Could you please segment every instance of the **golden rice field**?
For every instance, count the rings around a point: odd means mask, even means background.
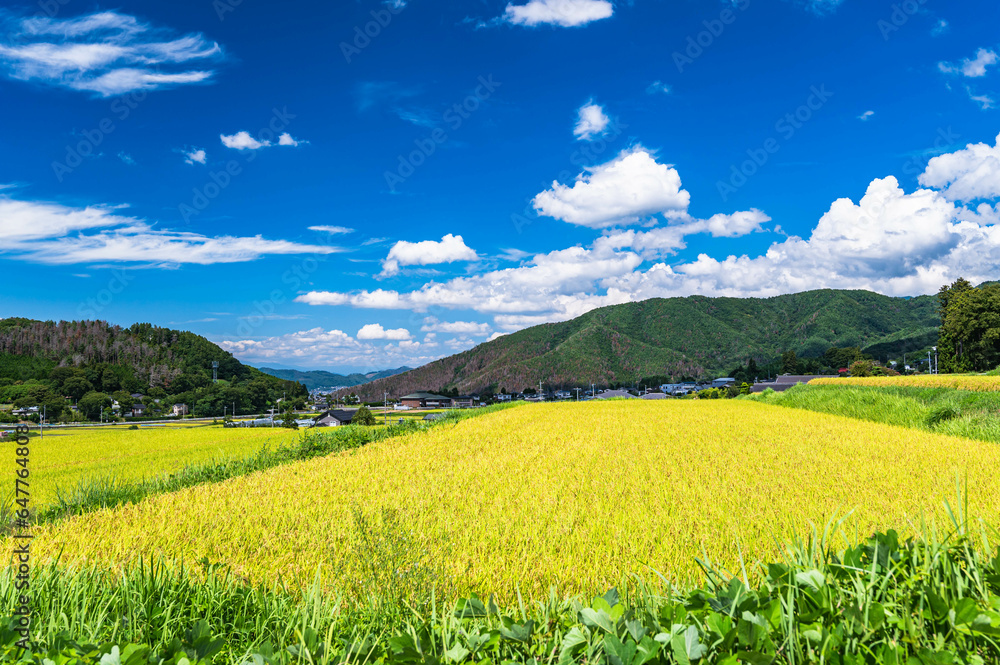
[[[192,563],[202,558],[230,564],[235,572],[252,581],[312,579],[318,569],[327,583],[337,587],[336,571],[353,553],[351,506],[397,508],[457,591],[495,592],[502,599],[545,596],[551,584],[563,592],[604,590],[632,572],[656,581],[647,565],[680,583],[699,575],[693,559],[703,551],[738,571],[739,551],[750,562],[778,556],[774,539],[855,509],[848,537],[856,542],[876,529],[905,529],[925,515],[944,525],[942,500],[955,498],[956,473],[968,478],[969,511],[996,525],[1000,503],[1000,446],[834,416],[738,400],[712,400],[651,402],[635,401],[530,405],[482,416],[340,454],[151,498],[140,504],[91,514],[39,528],[33,546],[37,563],[62,553],[62,563],[112,567],[144,557],[166,556]]]
[[[990,392],[1000,391],[1000,376],[972,375],[928,375],[920,375],[885,377],[853,377],[841,378],[835,377],[811,380],[808,385],[829,385],[885,387],[947,388],[971,391]]]
[[[177,470],[189,464],[224,458],[240,457],[253,454],[265,446],[274,447],[291,442],[298,434],[290,430],[278,428],[238,428],[226,429],[220,426],[184,427],[178,425],[169,427],[145,427],[135,430],[119,427],[56,429],[47,431],[43,437],[32,439],[30,462],[32,501],[38,508],[56,500],[56,489],[71,490],[82,478],[113,477],[124,480],[134,480]]]

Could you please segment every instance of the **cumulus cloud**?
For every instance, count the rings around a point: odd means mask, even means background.
[[[214,236],[157,229],[140,219],[119,214],[122,206],[96,206],[77,208],[49,202],[26,201],[0,196],[0,252],[9,256],[49,264],[69,264],[99,262],[134,262],[158,265],[230,263],[254,260],[266,255],[285,254],[326,254],[342,251],[337,248],[301,244],[283,240],[270,240],[262,237]]]
[[[573,131],[574,136],[579,140],[590,141],[604,134],[610,122],[609,118],[605,113],[603,107],[591,101],[579,108],[577,113],[578,119]]]
[[[468,247],[461,236],[447,234],[439,241],[427,241],[417,242],[399,241],[390,250],[387,257],[383,262],[382,276],[391,276],[397,274],[401,266],[426,265],[449,263],[459,261],[474,261],[479,258],[475,251]]]
[[[408,340],[413,337],[408,330],[404,328],[386,330],[381,325],[377,324],[366,324],[359,330],[356,336],[358,340],[393,340],[397,341],[404,340]]]
[[[994,146],[985,143],[971,144],[962,150],[937,156],[930,160],[925,170],[918,178],[921,185],[942,190],[943,195],[950,200],[967,202],[979,199],[994,199],[1000,196],[1000,135]]]
[[[974,59],[963,59],[960,64],[955,64],[944,62],[939,63],[939,68],[943,73],[959,74],[967,78],[979,78],[985,76],[988,68],[998,62],[998,56],[994,51],[984,48],[979,48]]]
[[[358,341],[341,330],[326,330],[320,327],[278,336],[218,341],[219,346],[232,353],[241,360],[251,362],[282,362],[314,367],[318,366],[355,368],[361,366],[382,368],[405,364],[416,366],[435,360],[444,354],[427,353],[437,344],[423,344],[409,340],[401,340],[397,343],[379,344]]]
[[[0,68],[11,78],[92,93],[105,97],[143,90],[150,90],[209,81],[215,73],[213,64],[223,57],[223,49],[200,34],[173,35],[167,30],[154,27],[131,16],[113,11],[103,11],[73,18],[23,17],[6,19],[0,27]]]
[[[533,206],[540,214],[582,226],[594,228],[633,224],[658,213],[674,213],[686,211],[690,202],[690,194],[682,189],[680,176],[672,166],[658,163],[654,155],[640,146],[621,152],[614,160],[602,165],[587,168],[585,173],[580,174],[572,186],[554,182],[551,188],[540,193],[533,200]]]
[[[521,5],[508,4],[502,19],[514,25],[534,26],[546,24],[564,27],[576,27],[585,25],[591,22],[612,17],[614,10],[613,5],[607,0],[530,0],[527,4]]]
[[[275,144],[269,140],[261,140],[254,138],[248,131],[239,131],[232,135],[220,135],[221,142],[225,147],[238,150],[256,150],[269,147],[275,145],[295,147],[306,142],[293,139],[290,134],[284,133],[279,136],[279,142]]]
[[[206,151],[202,149],[193,148],[190,150],[183,150],[181,151],[185,159],[185,163],[193,165],[195,163],[206,164],[207,159],[207,155]]]

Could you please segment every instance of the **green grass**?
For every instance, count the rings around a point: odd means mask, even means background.
[[[395,611],[374,599],[353,604],[322,593],[320,579],[307,588],[248,587],[222,567],[203,562],[199,571],[176,569],[162,563],[140,564],[114,574],[49,565],[32,572],[33,662],[67,662],[58,656],[80,655],[79,663],[148,663],[149,653],[178,665],[185,654],[197,663],[436,663],[683,664],[798,663],[951,665],[1000,663],[1000,555],[997,531],[976,523],[969,524],[949,510],[954,523],[944,534],[926,526],[920,539],[901,543],[895,532],[879,533],[840,552],[829,548],[839,524],[787,545],[783,559],[729,574],[701,561],[705,576],[700,587],[655,592],[636,577],[604,594],[498,607],[490,599],[468,598],[443,606],[435,603],[433,589],[417,597],[398,594],[388,599]],[[0,603],[9,617],[17,604],[14,571],[0,571]],[[16,635],[0,614],[0,661],[14,660]],[[115,644],[124,645],[119,653],[142,657],[100,660]],[[405,580],[405,570],[386,571]],[[361,534],[381,543],[380,534]]]
[[[964,391],[942,388],[832,386],[815,386],[806,384],[794,387],[784,392],[761,393],[746,398],[771,404],[819,412],[980,440],[1000,442],[1000,393]]]

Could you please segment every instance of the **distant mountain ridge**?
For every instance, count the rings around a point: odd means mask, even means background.
[[[413,369],[405,366],[395,369],[385,370],[363,374],[358,372],[347,375],[343,375],[320,370],[308,371],[262,367],[258,368],[263,373],[286,380],[294,381],[304,384],[310,391],[320,389],[356,386],[373,380],[390,377]]]
[[[858,346],[875,356],[894,355],[936,343],[939,323],[935,296],[896,298],[860,290],[819,290],[767,298],[712,298],[701,296],[649,300],[600,308],[569,321],[532,327],[494,340],[411,371],[352,387],[364,400],[382,399],[383,390],[396,397],[419,390],[455,389],[464,393],[501,389],[520,390],[542,381],[550,387],[628,382],[652,375],[715,377],[752,358],[759,363],[775,359],[789,349],[806,358],[820,356],[830,347]]]

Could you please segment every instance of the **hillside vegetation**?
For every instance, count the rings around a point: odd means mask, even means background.
[[[751,359],[765,363],[792,349],[801,358],[819,357],[832,347],[857,347],[876,356],[897,355],[936,344],[938,330],[937,299],[927,296],[911,299],[893,298],[866,291],[821,290],[763,299],[693,297],[649,300],[601,308],[567,322],[540,325],[491,341],[409,372],[352,388],[365,400],[381,399],[385,389],[397,397],[418,390],[456,389],[460,392],[519,390],[544,381],[549,387],[630,382],[646,376],[715,377]]]
[[[128,407],[140,401],[152,412],[164,409],[177,402],[187,403],[195,415],[223,415],[223,409],[236,407],[239,413],[259,412],[279,398],[302,399],[307,391],[301,384],[272,377],[240,362],[230,354],[203,337],[190,332],[173,330],[141,322],[125,328],[102,321],[44,322],[21,318],[0,319],[0,402],[23,406],[44,406],[50,421],[71,416],[69,406],[72,402],[80,407],[79,416],[98,421],[111,408],[113,399]],[[218,383],[212,383],[212,362],[218,362]],[[131,398],[132,393],[141,393],[145,399]]]

